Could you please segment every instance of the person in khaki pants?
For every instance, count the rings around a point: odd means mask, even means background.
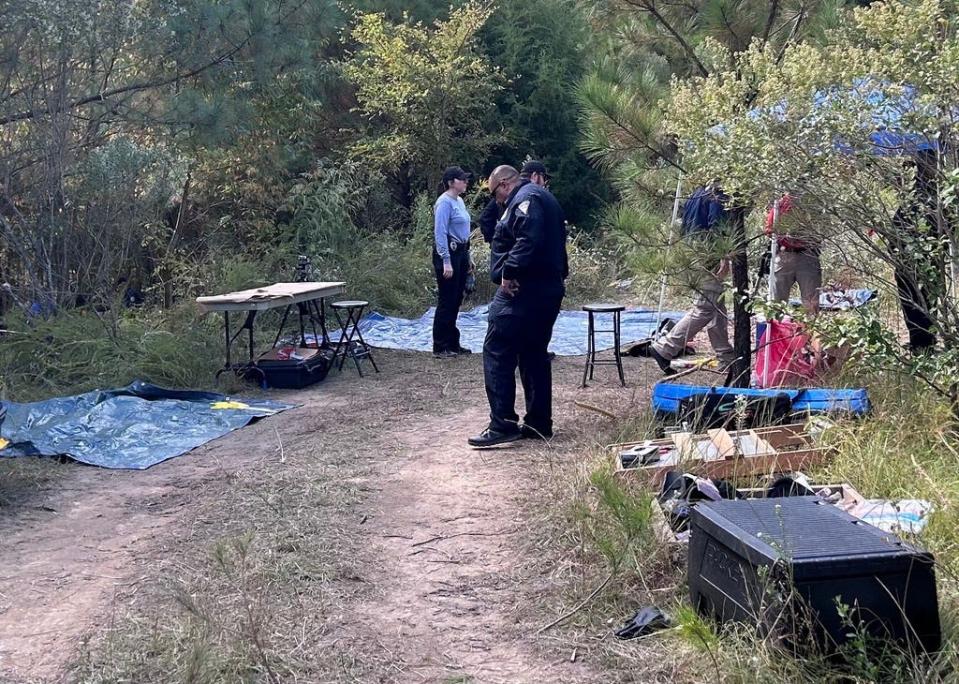
[[[680,354],[694,337],[705,328],[711,345],[722,367],[728,366],[736,357],[728,335],[728,315],[724,300],[725,290],[724,278],[729,274],[729,261],[725,257],[718,261],[706,264],[694,288],[698,295],[692,307],[665,337],[661,338],[650,345],[650,354],[665,375],[675,374],[670,361]],[[705,252],[709,252],[709,241],[722,229],[729,218],[725,205],[729,198],[717,187],[712,185],[697,189],[683,207],[682,235],[688,241],[702,241]]]
[[[798,284],[803,305],[809,315],[814,317],[819,311],[819,297],[822,284],[822,272],[819,247],[807,236],[802,234],[809,231],[809,225],[803,225],[794,198],[787,194],[774,203],[767,214],[765,228],[767,234],[771,235],[775,232],[777,240],[777,251],[776,262],[772,265],[774,277],[772,299],[776,301],[787,301],[793,285]]]

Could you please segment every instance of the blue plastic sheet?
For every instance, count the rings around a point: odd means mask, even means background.
[[[373,312],[360,321],[360,329],[366,342],[375,347],[427,352],[432,351],[432,322],[435,309],[431,308],[419,319],[405,319],[386,316]],[[555,325],[549,349],[560,356],[586,355],[587,313],[582,311],[561,311]],[[629,309],[621,314],[621,343],[625,345],[650,337],[657,327],[657,311],[648,309]],[[461,345],[477,352],[481,351],[487,328],[487,305],[483,305],[458,315],[457,326],[461,333]],[[601,350],[613,348],[613,338],[612,333],[596,333],[597,349]],[[612,329],[611,314],[595,314],[597,329]],[[684,312],[662,312],[662,318],[680,319]]]
[[[11,444],[0,451],[0,457],[14,457],[26,455],[66,456],[81,462],[106,468],[141,470],[186,452],[262,417],[272,415],[294,407],[290,404],[267,400],[233,399],[218,393],[171,390],[137,381],[125,388],[88,393],[31,403],[3,402],[6,415],[0,427],[0,435]]]
[[[742,396],[749,398],[768,397],[785,394],[792,400],[793,411],[817,414],[846,413],[854,415],[865,415],[872,409],[866,389],[810,388],[775,388],[765,389],[699,386],[661,382],[654,385],[651,398],[653,408],[658,413],[679,414],[680,402],[684,399],[711,394]]]
[[[939,131],[910,130],[910,125],[914,123],[919,115],[931,118],[939,118],[948,113],[923,101],[922,95],[914,86],[894,84],[869,78],[858,78],[849,86],[837,85],[813,93],[810,110],[798,123],[814,131],[834,107],[854,105],[871,119],[870,124],[862,130],[862,137],[868,136],[869,145],[864,147],[868,153],[878,156],[910,156],[919,152],[940,149]],[[790,117],[789,104],[786,100],[773,105],[750,110],[746,115],[753,120],[764,119],[775,122],[787,121]],[[845,154],[853,154],[857,149],[847,141],[837,139],[831,144],[836,150]],[[712,135],[725,136],[728,130],[725,124],[717,124],[708,130]],[[810,152],[820,152],[814,147]]]

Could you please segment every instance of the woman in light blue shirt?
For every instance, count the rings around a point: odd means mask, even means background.
[[[443,358],[471,352],[460,345],[460,333],[456,326],[457,315],[463,300],[467,275],[472,269],[469,252],[470,216],[461,195],[466,191],[469,176],[461,167],[453,166],[446,169],[443,175],[444,192],[438,197],[434,205],[434,231],[433,264],[437,280],[438,296],[433,325],[433,355]]]

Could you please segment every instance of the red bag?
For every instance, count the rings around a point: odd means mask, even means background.
[[[771,320],[766,322],[766,327],[759,341],[756,356],[756,374],[758,386],[762,388],[793,386],[800,386],[815,378],[817,366],[816,354],[812,347],[810,337],[799,324],[793,322]],[[771,340],[768,348],[766,344],[767,338]],[[769,369],[767,373],[767,357]]]

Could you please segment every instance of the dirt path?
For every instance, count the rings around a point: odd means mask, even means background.
[[[211,480],[224,476],[224,459],[236,467],[252,461],[273,446],[267,441],[272,432],[265,422],[244,428],[242,442],[237,432],[202,448],[200,458],[176,459],[143,472],[109,471],[74,464],[49,461],[49,468],[69,470],[0,518],[0,673],[16,681],[58,679],[81,637],[95,629],[108,617],[115,594],[134,584],[147,572],[150,558],[180,533],[179,526],[191,523],[191,514],[200,502],[195,495]],[[243,455],[239,456],[237,447],[244,442]]]
[[[472,451],[462,441],[462,425],[482,425],[485,412],[472,406],[459,415],[432,420],[396,433],[405,456],[399,468],[388,476],[374,507],[375,524],[367,531],[370,546],[381,563],[372,577],[376,591],[355,611],[362,622],[379,624],[381,646],[399,656],[394,664],[412,678],[435,682],[458,676],[486,682],[582,681],[588,670],[543,657],[531,648],[530,630],[516,613],[518,600],[525,598],[523,578],[529,556],[523,542],[529,533],[525,503],[531,481],[528,465],[520,460],[538,452],[529,443],[518,449]]]
[[[350,556],[351,569],[331,581],[329,590],[361,580],[334,610],[315,608],[323,623],[310,649],[333,653],[349,642],[350,657],[377,664],[366,669],[379,681],[462,681],[495,682],[594,681],[604,678],[588,662],[571,662],[568,651],[553,650],[533,635],[546,616],[531,613],[547,569],[536,562],[535,546],[542,541],[532,524],[543,460],[573,458],[588,428],[605,419],[572,405],[579,368],[577,359],[556,362],[556,412],[563,429],[548,455],[543,445],[525,441],[516,448],[478,452],[467,448],[464,438],[484,425],[486,410],[478,355],[445,368],[423,355],[384,354],[384,373],[370,378],[337,377],[317,390],[294,395],[303,407],[236,432],[190,454],[143,472],[113,472],[67,464],[48,464],[67,471],[12,506],[0,509],[0,681],[70,681],[69,666],[85,638],[94,637],[138,601],[137,590],[188,553],[193,557],[238,521],[219,503],[247,485],[266,501],[272,479],[279,497],[284,497],[282,480],[298,462],[321,470],[329,487],[350,487],[351,502],[323,510],[324,543]],[[630,396],[610,381],[577,396],[607,407]],[[300,681],[328,681],[328,675]]]

